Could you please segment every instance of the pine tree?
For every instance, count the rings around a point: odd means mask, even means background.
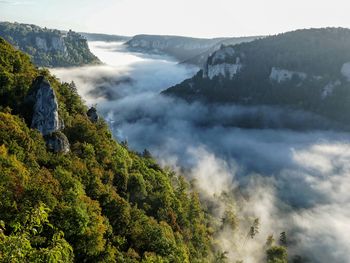
[[[287,239],[286,232],[281,232],[280,237],[280,244],[285,247],[287,247]]]

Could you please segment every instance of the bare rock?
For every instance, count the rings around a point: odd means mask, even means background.
[[[99,119],[96,108],[95,107],[91,107],[87,112],[87,115],[90,121],[94,123],[96,123],[98,120]]]
[[[26,102],[29,108],[32,108],[31,128],[39,130],[44,137],[48,149],[56,153],[65,153],[69,152],[70,148],[69,142],[67,138],[61,131],[64,127],[63,121],[60,120],[58,112],[58,104],[56,96],[53,89],[48,81],[44,77],[40,76],[35,81],[32,88],[29,93],[26,99]]]
[[[30,100],[34,101],[33,113],[31,127],[40,131],[44,136],[49,134],[60,130],[63,126],[62,120],[60,121],[58,113],[58,103],[54,91],[47,80],[43,77],[38,77],[35,82],[33,89],[30,95]]]
[[[68,153],[70,150],[70,145],[68,140],[66,136],[61,132],[55,132],[48,135],[47,135],[44,137],[46,142],[47,148],[55,153]]]

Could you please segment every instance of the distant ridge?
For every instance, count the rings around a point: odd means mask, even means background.
[[[246,105],[268,105],[285,107],[312,112],[342,124],[350,127],[350,117],[346,112],[350,112],[350,29],[340,28],[322,28],[320,29],[304,29],[263,38],[250,42],[227,46],[223,46],[209,57],[201,70],[193,77],[164,91],[163,94],[185,98],[187,100],[202,100],[208,103],[236,103]]]
[[[173,57],[181,62],[201,66],[209,54],[219,48],[221,44],[228,43],[240,43],[244,41],[251,41],[257,37],[229,38],[215,38],[209,39],[167,35],[148,35],[142,34],[135,36],[127,42],[125,44],[129,50],[134,51],[167,55]]]
[[[77,66],[100,63],[99,59],[94,55],[90,51],[85,37],[71,30],[66,32],[54,29],[49,29],[30,24],[25,24],[4,22],[0,22],[0,37],[2,37],[13,45],[18,49],[30,55],[32,61],[35,65],[43,67],[62,67]]]
[[[93,33],[80,32],[78,33],[85,37],[88,41],[96,41],[115,42],[125,42],[131,39],[133,37],[127,36],[113,35],[109,34]]]

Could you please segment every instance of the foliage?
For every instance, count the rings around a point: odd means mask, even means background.
[[[267,263],[287,263],[288,261],[286,248],[279,246],[274,246],[270,248],[269,248],[266,253],[267,255]]]
[[[85,262],[172,263],[229,262],[233,250],[241,258],[240,249],[250,242],[257,242],[260,226],[259,218],[241,218],[236,213],[233,194],[223,193],[218,203],[225,205],[219,218],[212,218],[219,208],[209,202],[204,202],[196,189],[195,182],[188,183],[185,178],[168,169],[160,167],[146,148],[141,154],[128,149],[127,142],[120,143],[113,139],[111,132],[102,118],[95,123],[90,121],[86,114],[87,109],[78,94],[74,83],[61,83],[46,70],[36,69],[30,62],[28,57],[10,46],[7,42],[0,38],[0,76],[7,75],[7,81],[1,82],[0,130],[0,262]],[[63,132],[70,142],[71,150],[68,154],[54,154],[47,149],[44,139],[39,132],[29,128],[31,112],[26,101],[34,80],[39,74],[48,79],[58,99],[60,117],[64,120],[65,126]],[[266,244],[261,244],[260,248],[263,253],[267,249],[267,262],[286,262],[287,253],[286,247],[275,247],[272,235]],[[233,246],[229,253],[224,251],[217,245],[220,241],[214,240],[224,231],[233,237]],[[286,246],[286,234],[281,235],[281,245]],[[239,230],[241,223],[246,226]]]
[[[251,227],[250,226],[249,234],[250,238],[252,238],[253,239],[259,232],[260,223],[259,218],[256,218],[253,223]]]
[[[36,207],[31,209],[26,213],[20,214],[17,221],[12,222],[11,226],[12,230],[10,234],[6,235],[6,230],[4,221],[0,221],[0,258],[1,262],[40,262],[44,263],[49,262],[73,262],[73,249],[64,238],[63,232],[54,230],[52,225],[49,224],[48,215],[49,209],[42,204],[40,204]],[[45,227],[50,229],[54,233],[49,237],[44,235],[44,229]]]
[[[211,240],[208,227],[208,220],[196,191],[186,183],[184,179],[167,170],[163,170],[152,158],[148,150],[141,154],[133,152],[113,139],[111,132],[105,122],[101,119],[96,123],[92,123],[86,115],[86,107],[77,93],[74,84],[61,83],[46,71],[37,69],[30,63],[29,58],[0,39],[0,76],[4,76],[0,85],[0,221],[0,262],[113,262],[205,262],[210,256],[210,246]],[[32,83],[37,75],[44,75],[49,81],[57,96],[59,104],[59,113],[65,124],[63,132],[68,138],[71,145],[71,151],[67,154],[55,154],[47,150],[43,138],[39,132],[28,128],[31,113],[26,104],[26,95],[30,92]]]
[[[286,232],[281,232],[280,237],[280,243],[282,246],[287,247],[287,237]]]

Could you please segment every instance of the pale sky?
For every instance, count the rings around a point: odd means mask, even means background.
[[[303,28],[333,26],[350,27],[350,0],[217,0],[213,1],[205,0],[0,0],[0,21],[6,21],[36,24],[52,28],[79,31],[104,33],[124,35],[147,34],[160,34],[181,35],[199,37],[241,36],[273,34]]]

